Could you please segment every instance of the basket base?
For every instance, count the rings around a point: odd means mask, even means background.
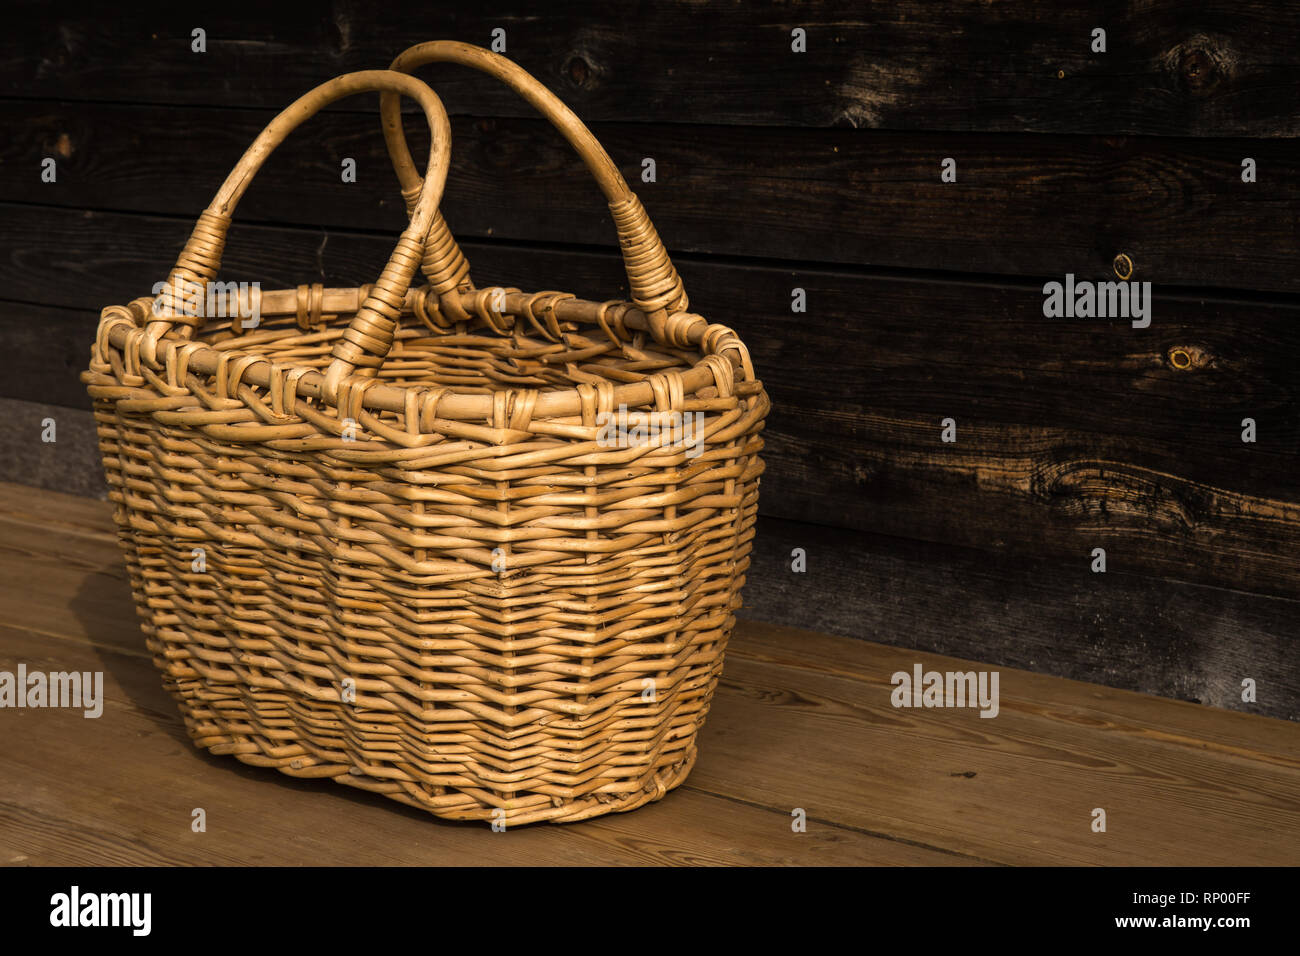
[[[554,823],[573,823],[608,814],[630,811],[661,799],[686,780],[696,761],[697,749],[693,743],[680,762],[657,773],[644,788],[625,794],[600,794],[557,804],[553,801],[537,809],[515,808],[482,808],[469,813],[443,813],[428,804],[400,790],[382,790],[389,798],[428,811],[441,818],[468,821],[500,822],[505,826],[515,826],[546,821]],[[376,791],[364,778],[346,775],[335,778],[337,782]],[[504,814],[494,819],[493,812],[504,809]]]
[[[365,775],[359,768],[319,764],[304,756],[271,756],[255,745],[234,743],[227,737],[205,739],[189,727],[195,745],[215,755],[229,755],[248,765],[274,769],[297,778],[330,778],[339,783],[376,793],[447,820],[487,822],[500,829],[539,822],[572,823],[608,814],[629,811],[658,800],[684,782],[696,763],[698,748],[693,740],[674,763],[663,767],[640,788],[626,792],[597,792],[575,799],[534,795],[520,801],[503,801],[482,791],[465,791],[434,796],[421,786]]]

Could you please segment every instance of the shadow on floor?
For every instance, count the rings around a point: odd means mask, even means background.
[[[154,725],[214,771],[231,774],[288,792],[317,793],[327,788],[338,801],[341,822],[362,807],[380,808],[416,820],[453,826],[484,827],[482,822],[444,820],[381,795],[337,784],[328,779],[305,780],[292,777],[273,769],[251,766],[229,756],[211,754],[192,743],[175,703],[163,687],[162,677],[146,647],[144,634],[139,625],[125,564],[119,563],[88,572],[69,605],[90,641],[106,678],[105,685],[116,684],[134,710],[147,716]],[[110,709],[106,707],[103,719],[111,719]]]

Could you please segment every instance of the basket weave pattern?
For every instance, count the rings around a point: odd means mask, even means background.
[[[528,822],[577,820],[654,801],[685,778],[721,667],[751,552],[767,399],[736,333],[687,312],[681,284],[634,196],[607,189],[628,267],[631,301],[591,302],[560,293],[474,287],[464,258],[435,208],[447,166],[445,114],[424,85],[401,73],[375,70],[362,87],[419,98],[441,144],[423,178],[393,150],[412,222],[379,282],[356,290],[308,286],[260,294],[262,322],[250,330],[237,318],[193,319],[165,296],[104,309],[88,374],[110,494],[147,643],[197,745],[299,777],[328,777],[452,818]],[[239,185],[205,212],[173,275],[204,284],[214,278]],[[653,426],[649,440],[607,441],[622,405],[630,419]],[[493,55],[457,44],[426,44],[418,63]],[[428,284],[407,288],[418,269]]]

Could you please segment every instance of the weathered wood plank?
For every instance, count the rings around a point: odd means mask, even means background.
[[[1300,720],[1300,654],[1296,653],[1298,601],[1135,574],[1116,568],[1103,575],[1090,573],[1088,554],[1046,559],[943,546],[771,518],[761,518],[741,614],[750,619],[941,654],[1275,718]],[[1242,701],[1244,679],[1255,681],[1255,701]],[[804,659],[805,648],[801,641],[782,661]],[[793,571],[794,549],[803,549],[804,572]],[[830,669],[832,660],[823,652],[816,666]]]
[[[301,781],[199,752],[189,741],[171,699],[164,693],[151,661],[79,642],[57,640],[1,626],[0,668],[12,671],[19,659],[35,670],[102,670],[106,702],[102,717],[86,720],[79,711],[14,711],[5,715],[16,724],[0,751],[0,841],[10,855],[0,863],[35,865],[438,865],[721,865],[945,865],[968,862],[963,856],[829,825],[802,841],[790,832],[787,813],[681,788],[647,813],[625,814],[571,828],[535,827],[498,834],[488,828],[443,823],[375,795],[352,792],[326,781]],[[348,817],[349,836],[346,849],[332,836],[341,812]],[[192,810],[199,806],[207,812],[207,832],[191,832]]]
[[[1212,751],[1250,761],[1262,761],[1282,767],[1295,767],[1299,756],[1295,724],[1282,720],[1262,719],[1268,715],[1233,713],[1189,702],[1155,701],[1150,695],[1041,673],[1016,673],[1017,708],[1053,720],[1094,727],[1142,741],[1170,747]],[[800,628],[795,635],[785,626],[748,621],[743,626],[744,642],[729,648],[730,655],[802,670],[866,681],[877,679],[881,672],[895,673],[917,664],[917,649],[897,645],[879,647],[871,656],[846,654],[840,637]]]
[[[998,862],[1038,865],[1086,864],[1193,865],[1291,864],[1300,848],[1300,726],[1224,713],[1223,732],[1236,746],[1163,739],[1164,714],[1187,705],[1121,694],[1140,715],[1120,721],[1094,718],[1099,708],[1087,685],[1001,670],[999,716],[984,720],[971,708],[901,709],[891,706],[891,674],[919,663],[928,671],[985,669],[985,665],[851,642],[838,644],[832,673],[797,665],[802,635],[787,629],[743,628],[724,670],[721,700],[703,729],[701,744],[712,756],[693,773],[692,785],[724,796],[743,767],[767,805],[805,808],[809,814],[944,846]],[[1252,755],[1258,727],[1260,736],[1280,733],[1287,754],[1263,761]],[[1107,810],[1107,833],[1091,832],[1092,812],[1097,806]]]
[[[115,539],[115,528],[110,504],[63,490],[37,489],[30,485],[0,480],[0,520],[49,532],[60,533],[96,540],[102,548]]]
[[[1169,285],[1300,292],[1296,263],[1300,240],[1300,153],[1289,140],[1185,139],[806,130],[795,136],[774,128],[603,123],[593,129],[639,192],[673,251],[1019,276],[1113,278],[1113,259],[1122,252],[1135,263],[1134,278]],[[269,111],[0,100],[0,122],[15,132],[0,145],[0,165],[32,173],[0,180],[0,201],[30,201],[45,205],[196,217],[270,115]],[[586,171],[558,134],[540,119],[460,119],[453,124],[454,164],[442,208],[458,237],[608,246],[614,233],[606,208]],[[267,163],[240,210],[240,220],[395,232],[402,226],[401,202],[374,115],[350,112],[309,122]],[[958,162],[958,182],[940,182],[940,160],[951,155]],[[41,183],[37,174],[45,156],[58,161],[57,183]],[[342,183],[339,164],[344,156],[357,160],[358,182]],[[1241,162],[1246,156],[1256,161],[1258,182],[1243,184]],[[427,149],[427,131],[409,122],[417,156]],[[656,183],[641,183],[641,159],[656,160]]]
[[[0,306],[0,338],[8,352],[0,360],[0,399],[84,409],[90,409],[89,399],[78,377],[89,361],[98,315],[97,310],[45,306],[28,303],[3,302]]]
[[[1300,86],[1295,81],[1300,17],[1294,9],[1262,1],[1215,0],[1192,7],[1169,0],[1140,5],[1067,7],[1019,3],[969,4],[954,0],[868,5],[842,0],[821,0],[794,8],[776,2],[643,4],[614,18],[607,4],[583,0],[553,10],[483,11],[446,4],[423,4],[379,18],[360,2],[337,3],[329,16],[304,17],[289,8],[213,9],[178,18],[173,8],[137,4],[106,19],[100,6],[83,2],[51,6],[27,0],[12,12],[23,28],[0,36],[1,91],[9,95],[277,107],[340,71],[386,66],[395,54],[420,39],[452,38],[487,45],[494,27],[506,29],[508,54],[558,92],[583,118],[797,126],[848,125],[900,129],[1293,136],[1300,132]],[[464,70],[429,71],[453,110],[481,115],[528,115],[525,104]],[[191,52],[191,31],[203,20],[208,52]],[[791,30],[807,31],[807,54],[792,53]],[[1107,30],[1107,53],[1092,53],[1092,30]]]
[[[970,710],[897,710],[890,705],[890,672],[914,661],[942,670],[982,665],[745,623],[737,632],[701,744],[703,757],[685,788],[644,810],[564,828],[530,827],[502,837],[477,827],[442,825],[375,796],[347,793],[327,784],[296,781],[201,754],[191,748],[147,658],[98,642],[99,621],[114,612],[80,602],[80,589],[64,598],[85,621],[90,640],[4,627],[0,666],[104,671],[105,714],[93,722],[66,711],[13,711],[22,726],[0,751],[0,829],[16,863],[339,863],[336,842],[319,838],[345,798],[350,824],[349,863],[510,862],[789,863],[940,862],[1199,864],[1288,862],[1300,838],[1298,727],[1224,712],[1210,725],[1197,708],[1122,694],[1114,718],[1089,686],[1013,671],[1002,672],[998,718],[984,721]],[[809,813],[809,833],[790,833],[789,812],[798,806]],[[194,835],[188,826],[194,806],[208,811],[208,832]],[[1108,809],[1108,835],[1090,832],[1092,807]]]
[[[1085,555],[1098,545],[1112,551],[1112,570],[1135,570],[1280,594],[1296,594],[1300,568],[1294,544],[1299,513],[1293,475],[1300,442],[1299,328],[1293,306],[1157,295],[1150,329],[1134,330],[1127,323],[1042,318],[1042,294],[1036,286],[918,281],[842,271],[769,269],[685,258],[679,263],[696,309],[741,331],[773,396],[763,511],[774,516],[983,548],[1044,556]],[[146,292],[188,230],[184,221],[149,217],[42,210],[39,230],[31,207],[19,205],[0,224],[0,285],[18,298],[85,310],[85,341],[89,343],[98,306]],[[350,285],[376,276],[390,246],[387,238],[244,225],[233,233],[226,259],[230,278],[259,277],[271,288],[320,279]],[[565,287],[597,300],[623,294],[618,260],[611,255],[467,243],[479,280],[537,288]],[[787,313],[791,287],[807,288],[809,313]],[[23,375],[22,351],[6,351],[15,381]],[[957,442],[942,443],[940,421],[957,422]],[[1243,419],[1257,421],[1258,442],[1241,441]]]
[[[739,329],[776,399],[772,428],[814,440],[888,428],[871,414],[933,422],[936,439],[940,418],[1148,438],[1152,457],[1135,463],[1213,483],[1233,476],[1235,489],[1280,497],[1293,489],[1289,472],[1300,444],[1299,311],[1290,305],[1156,294],[1150,329],[1133,329],[1122,320],[1045,319],[1041,289],[1029,284],[940,282],[804,267],[763,268],[682,257],[679,263],[696,311]],[[30,369],[63,371],[57,394],[68,397],[102,306],[144,294],[167,272],[190,224],[157,217],[52,210],[8,205],[0,225],[0,286],[6,299],[45,302],[49,307],[84,311],[78,316],[4,301],[0,324],[14,347],[2,349],[12,397],[37,398],[54,387]],[[280,288],[314,280],[348,284],[374,280],[390,250],[390,239],[335,230],[302,230],[237,224],[226,250],[224,276]],[[563,287],[600,300],[624,293],[625,282],[618,258],[605,254],[466,242],[479,284],[498,282],[529,288]],[[836,478],[852,488],[858,468],[851,442],[832,465]],[[1257,419],[1259,441],[1244,448],[1240,440],[1242,417]],[[808,313],[789,313],[793,287],[806,289]]]
[[[0,481],[14,481],[31,486],[97,498],[106,498],[107,494],[93,418],[89,411],[42,403],[0,398]],[[54,441],[44,441],[52,426]]]

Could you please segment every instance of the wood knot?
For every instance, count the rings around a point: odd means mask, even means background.
[[[1175,47],[1165,56],[1166,67],[1173,72],[1180,87],[1190,95],[1199,97],[1213,93],[1231,74],[1235,58],[1225,44],[1208,36],[1198,35]]]
[[[1212,59],[1203,50],[1192,50],[1184,54],[1179,68],[1185,84],[1190,91],[1196,93],[1203,92],[1214,84],[1216,73]]]
[[[1133,275],[1134,267],[1132,259],[1127,254],[1121,253],[1116,255],[1113,261],[1113,269],[1117,277],[1126,281]]]
[[[1206,351],[1195,346],[1187,345],[1169,347],[1165,357],[1169,366],[1179,371],[1202,368],[1210,364],[1210,355]]]
[[[586,87],[590,80],[592,71],[588,62],[581,56],[572,56],[565,67],[565,72],[570,81],[575,87],[582,88]]]

